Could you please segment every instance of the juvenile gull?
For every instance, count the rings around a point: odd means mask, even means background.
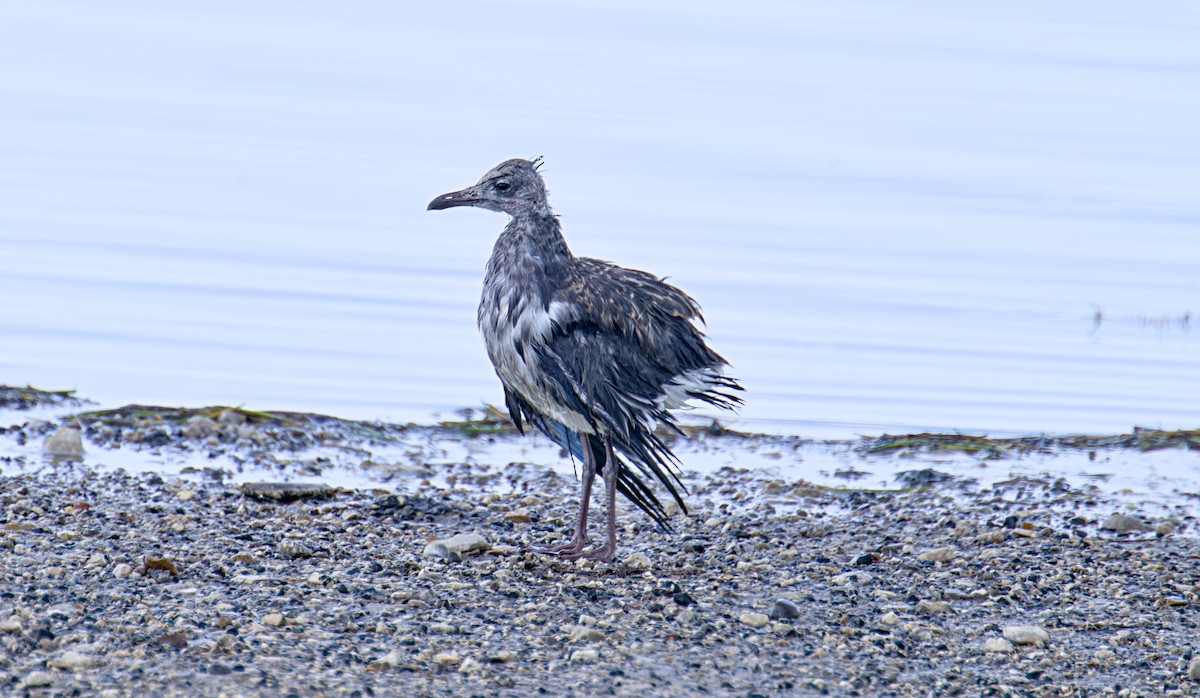
[[[550,207],[538,160],[510,159],[491,170],[474,186],[437,197],[428,206],[429,211],[467,205],[510,214],[511,220],[497,240],[486,269],[478,320],[488,353],[503,386],[510,415],[519,432],[531,424],[583,462],[581,505],[573,537],[566,546],[538,549],[570,559],[585,558],[610,562],[616,550],[615,492],[619,491],[668,531],[667,513],[645,479],[658,480],[685,512],[677,457],[653,433],[658,424],[680,431],[671,410],[692,399],[726,409],[741,405],[739,382],[723,374],[728,363],[708,346],[694,321],[704,322],[695,300],[652,274],[572,254]],[[606,542],[588,551],[587,513],[595,474],[604,478],[607,507]]]

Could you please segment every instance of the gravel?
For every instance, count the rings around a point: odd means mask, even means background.
[[[35,695],[524,696],[533,695],[1136,696],[1189,695],[1200,689],[1200,593],[1193,516],[1178,514],[1169,529],[1120,533],[1101,527],[1118,503],[1050,477],[1010,480],[1001,488],[926,477],[931,486],[906,490],[836,489],[732,467],[688,476],[690,515],[674,517],[675,534],[662,533],[624,504],[615,563],[569,562],[525,551],[530,545],[560,542],[571,534],[577,483],[543,466],[476,462],[427,466],[421,474],[398,476],[385,489],[293,488],[286,498],[266,497],[201,473],[188,478],[94,468],[86,464],[4,465],[0,489],[0,692]],[[228,415],[212,419],[219,429],[247,428],[245,420]],[[1130,512],[1146,525],[1159,526],[1153,516]]]

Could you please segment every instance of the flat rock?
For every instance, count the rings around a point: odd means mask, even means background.
[[[190,438],[203,438],[216,433],[219,429],[218,423],[207,416],[197,415],[189,418],[185,423],[183,430],[184,435]]]
[[[1111,530],[1120,533],[1142,532],[1151,531],[1151,526],[1136,518],[1120,513],[1114,513],[1101,524],[1100,528],[1106,530]]]
[[[1038,626],[1026,625],[1015,625],[1003,628],[1002,633],[1004,638],[1016,645],[1043,645],[1048,643],[1050,639],[1048,632],[1044,629]]]
[[[991,653],[1012,653],[1015,649],[1014,645],[1008,640],[1004,638],[990,638],[984,642],[984,651]]]
[[[747,612],[739,615],[739,621],[744,624],[753,627],[763,627],[770,621],[769,617],[765,614],[753,612]]]
[[[91,655],[72,650],[68,650],[57,657],[49,660],[47,663],[49,667],[73,671],[94,667],[103,664],[103,660]]]
[[[24,680],[24,686],[28,688],[41,687],[49,686],[53,684],[53,678],[48,672],[42,671],[33,671],[28,674]]]
[[[240,490],[245,496],[260,500],[269,501],[290,502],[305,499],[325,499],[336,495],[340,490],[321,483],[279,483],[262,482],[258,483],[245,483],[240,486]]]
[[[957,555],[956,549],[952,547],[942,547],[923,552],[917,556],[917,560],[924,561],[946,563],[952,561]]]
[[[459,665],[460,659],[457,654],[446,652],[434,654],[433,660],[435,664],[446,666]]]
[[[449,538],[436,540],[429,545],[439,544],[445,547],[448,551],[462,555],[472,552],[485,552],[490,549],[490,543],[486,537],[478,533],[470,532],[472,533],[461,533]]]
[[[572,642],[603,640],[604,636],[603,632],[595,628],[582,625],[569,625],[565,628]]]

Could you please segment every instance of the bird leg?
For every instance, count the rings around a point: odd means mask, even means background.
[[[611,562],[614,557],[616,549],[616,500],[617,484],[621,463],[615,456],[613,448],[611,434],[606,434],[604,438],[606,451],[606,469],[604,475],[607,515],[606,540],[602,546],[578,555],[586,559],[607,562]]]
[[[569,544],[561,546],[536,546],[530,547],[534,552],[557,555],[570,559],[574,559],[580,556],[589,541],[587,534],[588,514],[592,487],[597,470],[590,442],[591,435],[580,434],[583,450],[583,471],[581,499],[576,527],[572,540]]]

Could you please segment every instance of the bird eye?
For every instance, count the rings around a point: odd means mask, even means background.
[[[499,191],[506,191],[510,189],[511,185],[507,182],[499,182],[495,184],[495,188]]]

